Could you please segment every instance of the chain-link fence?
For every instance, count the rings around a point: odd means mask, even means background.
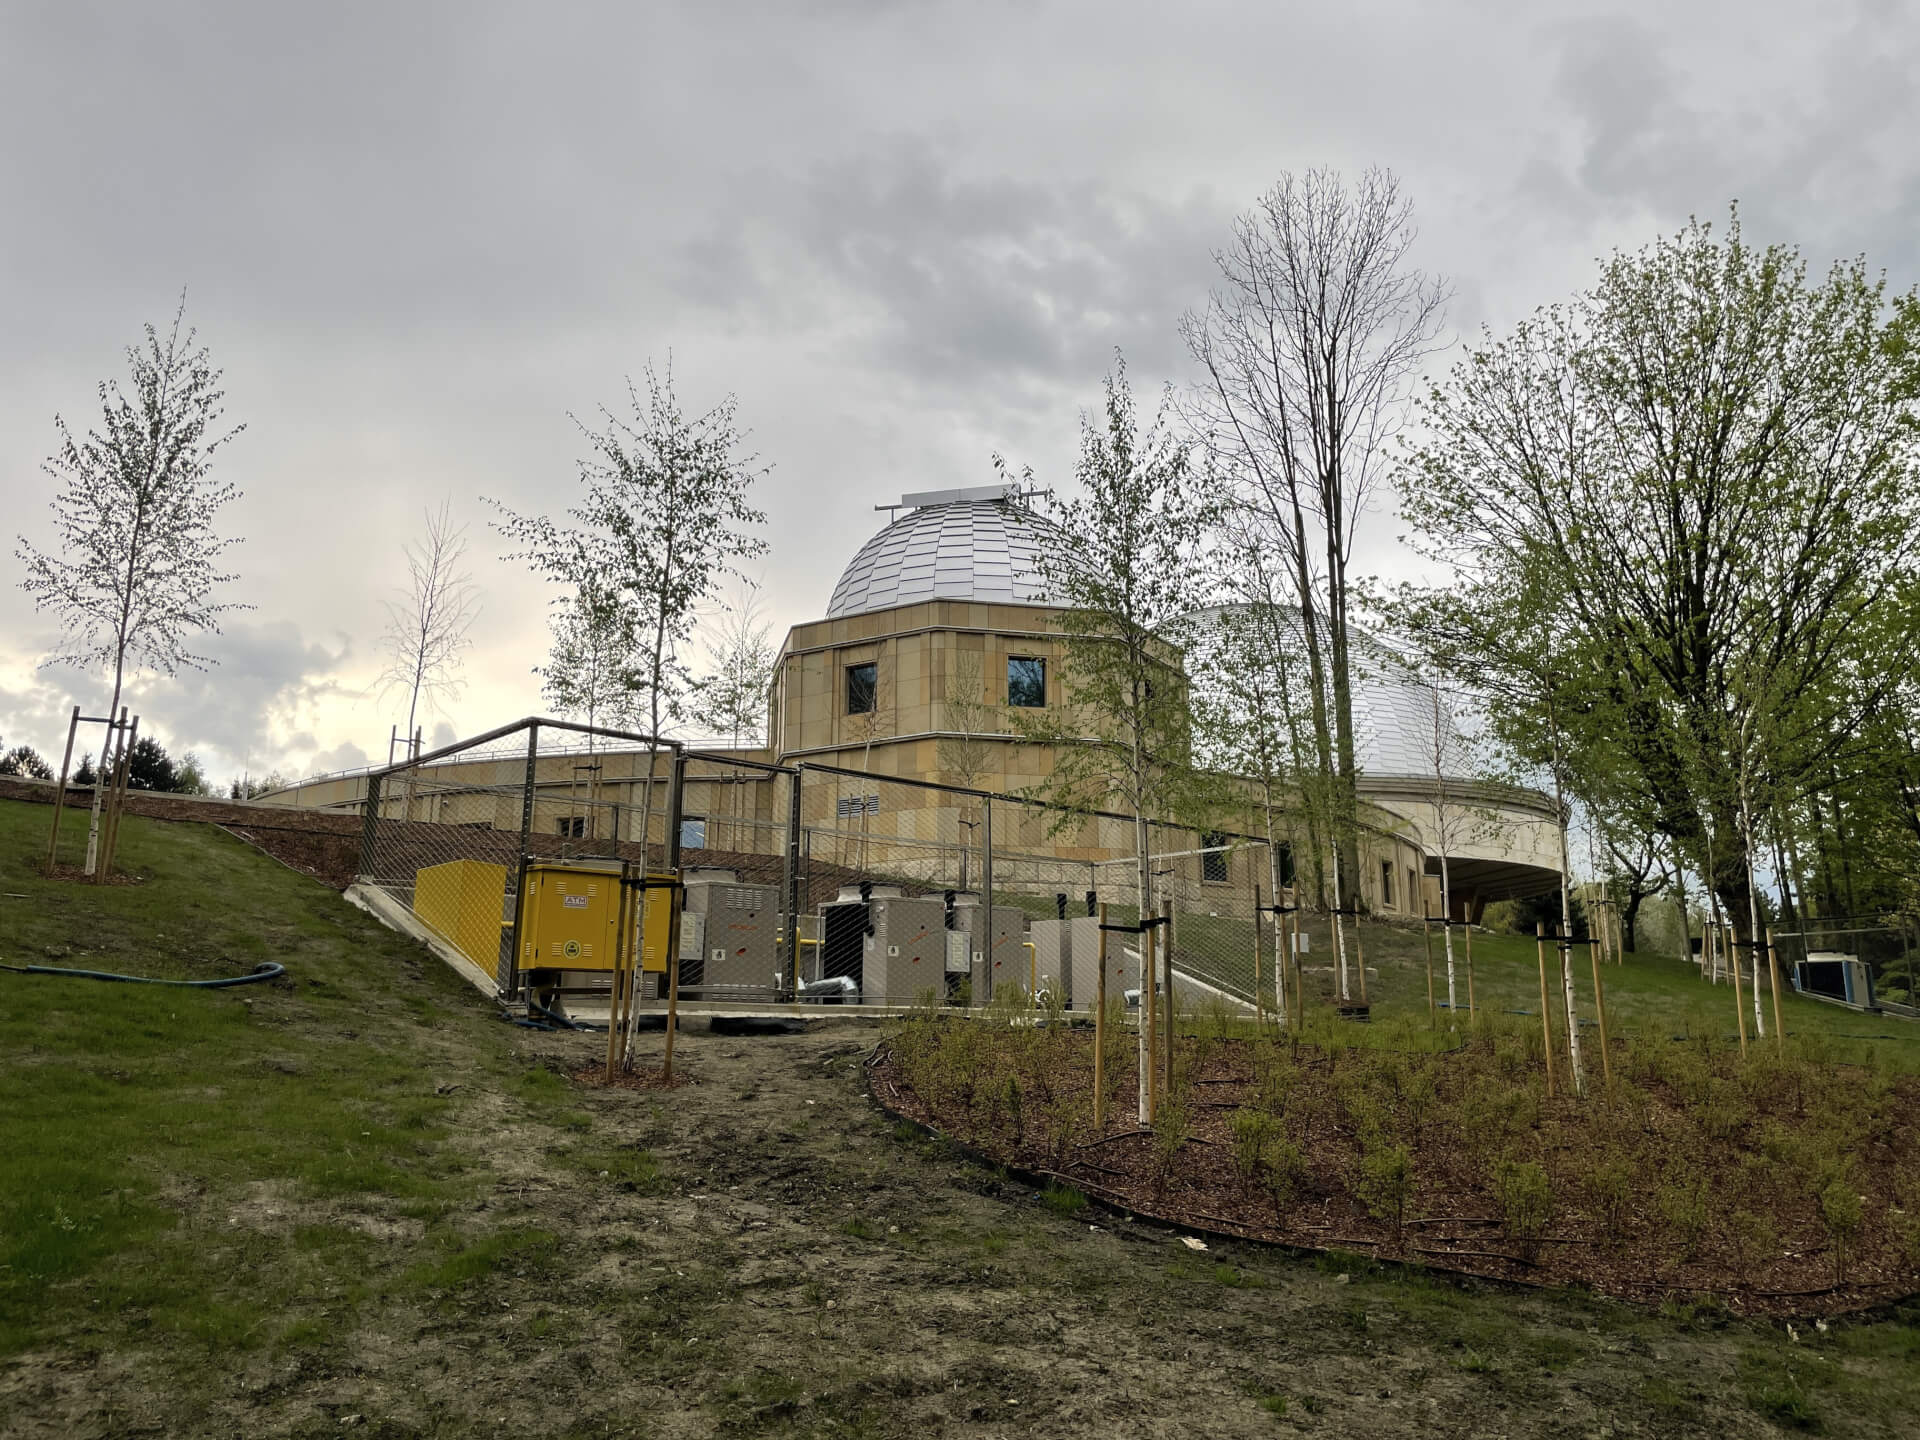
[[[1111,925],[1139,923],[1139,829],[1129,816],[1070,812],[1037,801],[819,765],[782,765],[615,732],[549,722],[525,722],[366,776],[355,802],[363,815],[360,884],[437,933],[508,997],[606,991],[615,940],[599,919],[624,913],[609,897],[636,875],[678,874],[680,895],[679,982],[682,999],[739,1003],[986,1004],[1010,991],[1088,1010],[1097,986],[1098,906],[1106,904]],[[1253,1007],[1257,906],[1272,903],[1275,872],[1264,841],[1155,822],[1147,825],[1149,903],[1170,921],[1174,984],[1183,1002]],[[1139,945],[1131,936],[1109,932],[1110,995],[1139,990]],[[642,971],[642,998],[658,998],[663,967]]]

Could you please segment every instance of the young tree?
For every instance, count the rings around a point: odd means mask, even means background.
[[[1200,549],[1215,518],[1209,485],[1169,426],[1170,393],[1150,426],[1141,428],[1122,361],[1106,381],[1103,414],[1083,417],[1076,493],[1050,506],[1061,542],[1041,552],[1040,574],[1057,606],[1063,652],[1059,709],[1019,718],[1022,734],[1054,744],[1054,772],[1035,788],[1040,797],[1075,811],[1117,807],[1135,819],[1140,914],[1144,919],[1153,903],[1150,816],[1178,814],[1186,802],[1192,773],[1190,720],[1180,658],[1195,629],[1195,614],[1209,599]],[[1147,1059],[1143,1048],[1140,1081],[1141,1119],[1145,1122]]]
[[[1517,598],[1549,607],[1564,672],[1582,674],[1604,727],[1582,724],[1577,705],[1560,708],[1566,725],[1607,737],[1649,795],[1657,818],[1751,941],[1758,926],[1751,874],[1756,815],[1806,793],[1808,779],[1850,753],[1920,649],[1920,629],[1876,624],[1876,617],[1911,589],[1920,534],[1913,399],[1920,380],[1920,301],[1888,293],[1854,260],[1812,285],[1795,251],[1748,247],[1735,220],[1724,239],[1700,222],[1637,253],[1607,260],[1594,289],[1476,348],[1427,402],[1423,440],[1401,477],[1404,510],[1429,553],[1459,567],[1458,605]],[[1550,572],[1555,584],[1513,590],[1505,576]]]
[[[196,752],[189,750],[184,753],[177,765],[175,780],[175,789],[177,793],[203,796],[212,793],[206,776],[204,764]]]
[[[709,672],[696,683],[704,722],[710,733],[728,738],[733,747],[761,743],[765,738],[773,664],[776,652],[770,624],[762,619],[757,585],[743,580],[739,594],[729,603],[711,629],[707,644],[710,660]]]
[[[550,617],[551,646],[546,664],[533,668],[542,681],[542,695],[559,715],[581,718],[587,725],[623,728],[633,722],[642,680],[632,663],[636,617],[624,597],[592,574],[585,574],[573,594],[560,601]]]
[[[947,678],[944,704],[945,730],[937,745],[939,764],[951,783],[969,789],[977,788],[991,771],[996,750],[995,737],[1005,736],[1004,707],[987,702],[981,651],[955,649]]]
[[[53,502],[57,550],[45,553],[20,536],[16,553],[25,569],[20,585],[64,626],[60,648],[44,662],[111,669],[112,687],[107,715],[118,715],[127,674],[145,667],[166,675],[212,663],[188,649],[197,633],[219,630],[220,616],[242,606],[216,599],[220,587],[235,577],[218,569],[222,555],[238,538],[216,535],[218,512],[240,494],[234,486],[210,481],[214,455],[245,427],[222,428],[221,374],[190,328],[183,336],[184,297],[165,343],[150,324],[143,344],[128,348],[131,397],[111,380],[99,384],[102,424],[79,441],[57,415],[60,447],[43,468],[61,487]],[[84,873],[95,872],[104,786],[95,788]]]
[[[1230,244],[1214,256],[1221,281],[1204,311],[1184,317],[1181,332],[1205,376],[1192,398],[1193,427],[1240,485],[1240,500],[1265,530],[1265,542],[1288,566],[1300,617],[1318,766],[1334,808],[1337,891],[1358,895],[1356,744],[1352,707],[1348,574],[1355,535],[1379,479],[1385,447],[1399,429],[1419,366],[1435,347],[1449,294],[1445,285],[1409,265],[1415,234],[1411,205],[1391,173],[1369,169],[1352,188],[1334,171],[1287,174],[1234,225]]]
[[[382,644],[389,662],[381,677],[382,692],[401,691],[409,696],[405,734],[411,756],[422,700],[431,708],[438,700],[457,694],[462,685],[459,673],[462,656],[470,644],[469,632],[479,612],[479,598],[470,574],[462,566],[466,550],[465,526],[453,526],[448,499],[436,510],[425,511],[425,534],[403,546],[409,579],[399,598],[388,603],[388,622]]]
[[[576,421],[592,452],[579,466],[584,493],[561,524],[546,516],[521,516],[496,500],[497,528],[518,547],[512,554],[551,581],[576,591],[585,575],[594,575],[634,615],[634,666],[651,736],[658,737],[682,716],[691,678],[681,657],[692,636],[696,614],[724,575],[765,551],[765,542],[744,532],[766,518],[747,503],[747,490],[766,470],[742,452],[733,396],[698,417],[685,414],[674,393],[671,369],[662,377],[650,365],[644,370],[645,396],[628,381],[629,419],[601,408],[602,429]],[[650,813],[655,774],[650,760],[643,813]]]

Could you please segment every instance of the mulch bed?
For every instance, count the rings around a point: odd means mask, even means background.
[[[571,1071],[570,1078],[576,1083],[587,1087],[647,1091],[676,1090],[696,1082],[684,1066],[678,1066],[672,1080],[668,1081],[659,1070],[650,1068],[638,1069],[617,1074],[610,1082],[606,1077],[604,1061]]]
[[[1434,1113],[1411,1146],[1417,1183],[1402,1226],[1375,1217],[1355,1192],[1359,1141],[1339,1117],[1325,1057],[1306,1059],[1296,1104],[1323,1117],[1301,1136],[1305,1176],[1284,1209],[1237,1170],[1230,1116],[1257,1101],[1250,1044],[1224,1041],[1188,1070],[1188,1132],[1169,1171],[1151,1131],[1136,1127],[1134,1066],[1113,1066],[1107,1131],[1091,1132],[1091,1039],[1072,1034],[1053,1046],[1052,1077],[1034,1075],[1032,1056],[1044,1048],[1028,1040],[1021,1058],[984,1067],[996,1087],[1016,1072],[1025,1080],[1023,1113],[1016,1126],[1001,1106],[917,1094],[893,1045],[882,1045],[867,1069],[874,1099],[892,1115],[928,1127],[991,1161],[1072,1186],[1112,1208],[1197,1232],[1324,1251],[1340,1250],[1503,1282],[1587,1288],[1638,1303],[1713,1302],[1746,1313],[1786,1316],[1836,1314],[1884,1305],[1920,1293],[1920,1267],[1899,1219],[1920,1138],[1905,1117],[1858,1163],[1867,1219],[1840,1284],[1816,1201],[1737,1156],[1740,1142],[1705,1147],[1691,1131],[1681,1102],[1652,1085],[1628,1147],[1637,1169],[1632,1197],[1610,1225],[1582,1199],[1582,1178],[1599,1152],[1591,1131],[1607,1107],[1598,1099],[1548,1101],[1539,1116],[1537,1157],[1553,1178],[1554,1218],[1533,1245],[1508,1238],[1486,1158],[1460,1130],[1447,1077],[1458,1056],[1432,1056],[1441,1078]],[[1653,1191],[1681,1146],[1705,1184],[1713,1222],[1689,1259]],[[1760,1215],[1773,1243],[1734,1240],[1724,1221],[1735,1209]],[[1896,1115],[1920,1113],[1920,1084],[1907,1077],[1891,1096]],[[1050,1117],[1072,1114],[1064,1147]]]

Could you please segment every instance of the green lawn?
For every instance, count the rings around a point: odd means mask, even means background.
[[[195,980],[244,973],[266,959],[287,965],[283,981],[210,992],[0,973],[0,1331],[0,1356],[59,1341],[88,1348],[137,1337],[191,1365],[210,1349],[273,1347],[351,1324],[360,1305],[398,1293],[433,1291],[463,1270],[490,1264],[525,1237],[450,1223],[477,1194],[485,1158],[450,1127],[451,1112],[477,1086],[500,1090],[514,1110],[549,1115],[570,1101],[567,1086],[512,1061],[506,1031],[446,969],[319,887],[209,827],[126,819],[119,855],[143,883],[98,888],[44,880],[37,872],[49,809],[6,801],[0,820],[0,960]],[[225,1236],[183,1221],[210,1194],[242,1217]],[[424,1239],[419,1249],[391,1243],[402,1233]]]

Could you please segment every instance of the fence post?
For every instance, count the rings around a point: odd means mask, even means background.
[[[374,876],[378,815],[382,797],[383,777],[376,773],[368,776],[363,809],[363,824],[360,844],[359,865],[359,878],[365,880]]]
[[[521,934],[526,872],[536,793],[539,726],[535,723],[528,726],[528,746],[522,798],[522,812],[516,863],[513,869],[512,918],[508,953],[500,967],[499,986],[509,1000],[518,992],[518,960],[521,949]]]
[[[798,996],[800,961],[799,924],[801,905],[801,871],[802,773],[805,767],[797,764],[790,773],[786,844],[786,899],[787,903],[786,944],[786,998],[792,999]]]

